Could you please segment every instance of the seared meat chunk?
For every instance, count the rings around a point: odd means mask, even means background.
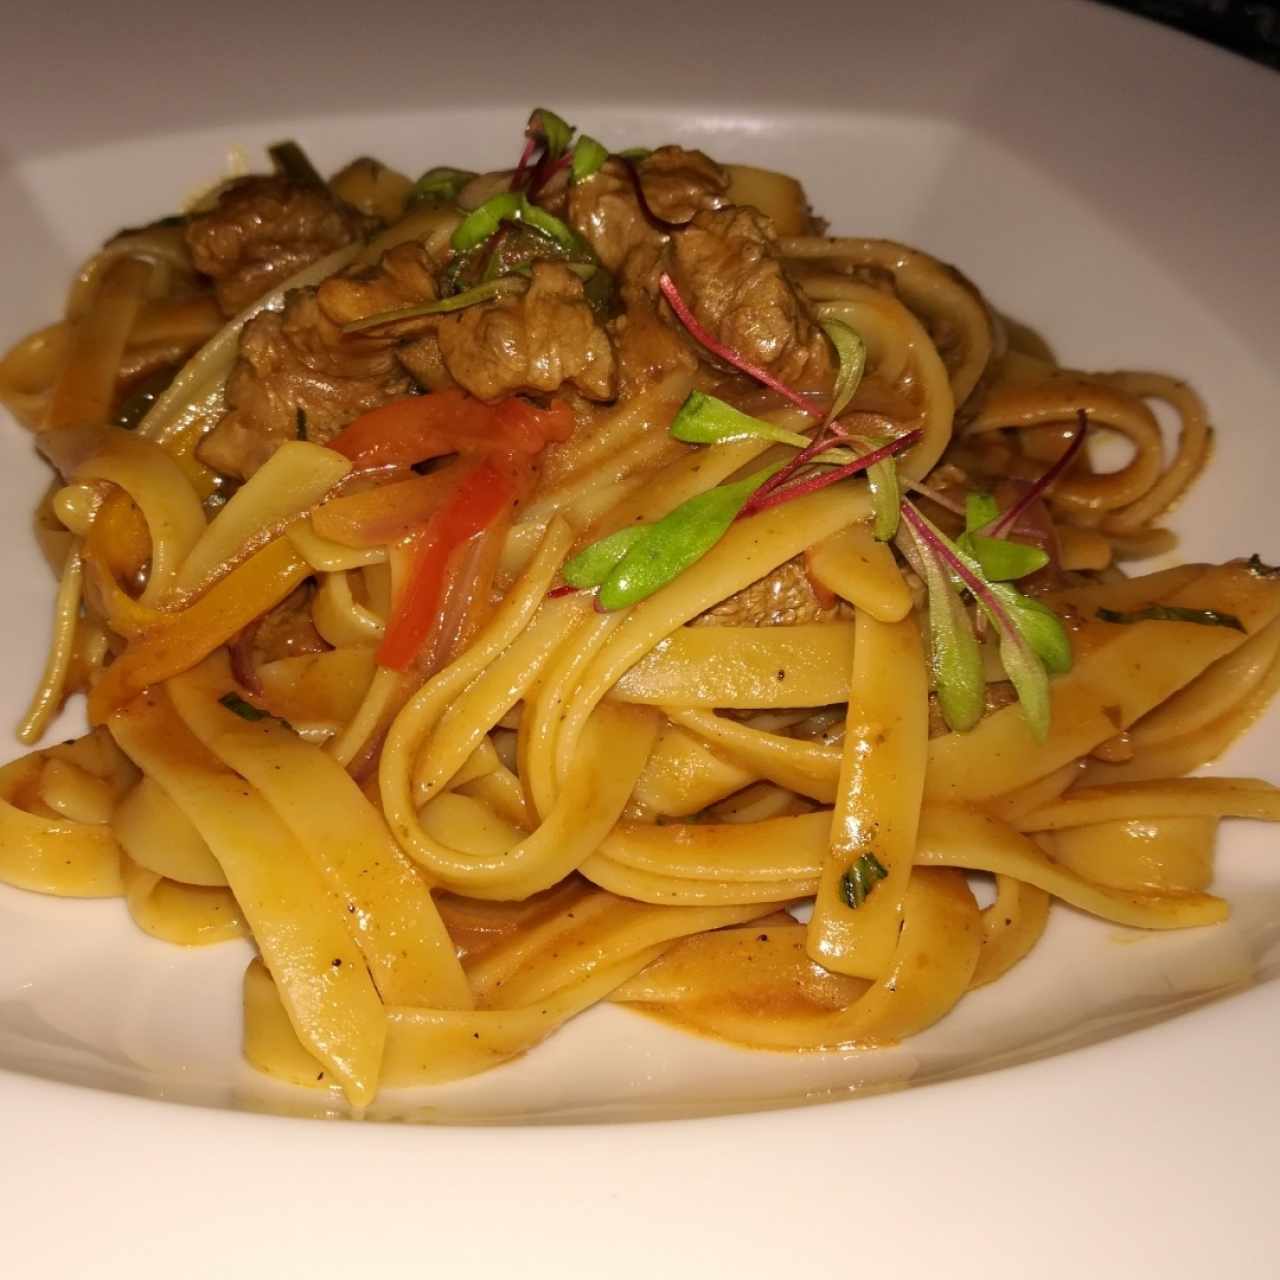
[[[764,626],[795,625],[836,620],[848,611],[841,603],[826,608],[819,599],[805,570],[803,557],[797,557],[782,564],[765,576],[721,602],[694,620],[694,625],[745,626]]]
[[[234,314],[304,267],[352,241],[371,224],[356,211],[336,200],[325,187],[296,185],[280,176],[253,176],[231,184],[221,194],[214,209],[190,219],[185,232],[196,269],[213,278],[219,303],[226,314]]]
[[[616,394],[615,357],[607,334],[597,323],[584,294],[581,281],[564,264],[535,263],[532,268],[532,283],[525,294],[474,307],[439,319],[438,338],[443,361],[454,381],[480,399],[495,400],[521,391],[550,393],[569,383],[590,400],[609,400]]]
[[[238,360],[227,382],[227,413],[198,447],[200,459],[224,474],[247,478],[285,441],[297,437],[301,425],[310,441],[324,444],[358,414],[413,391],[415,385],[398,357],[435,340],[429,333],[417,344],[397,349],[398,342],[435,324],[434,318],[421,318],[381,329],[375,334],[342,334],[341,325],[384,311],[433,300],[436,294],[431,262],[422,245],[408,241],[386,252],[377,266],[329,278],[317,288],[290,292],[283,313],[260,313],[244,327]]]
[[[774,249],[774,236],[768,221],[750,207],[732,207],[697,213],[688,226],[672,234],[673,278],[701,323],[725,345],[790,385],[807,387],[827,385],[832,375],[828,342],[810,317],[806,303],[785,275]]]
[[[664,236],[647,221],[636,197],[633,183],[624,162],[610,159],[595,175],[569,188],[567,210],[569,223],[586,241],[606,269],[616,273],[633,250],[641,246],[662,244]]]
[[[635,248],[661,246],[667,237],[662,229],[651,224],[639,202],[631,175],[624,161],[611,159],[591,178],[573,185],[568,192],[568,219],[576,231],[585,238],[605,268],[617,273]],[[703,153],[666,145],[635,164],[650,210],[666,222],[687,222],[699,211],[722,207],[729,176]]]
[[[435,265],[422,245],[416,241],[407,241],[388,250],[376,265],[350,271],[328,278],[317,287],[317,301],[323,314],[336,325],[340,326],[381,313],[435,301],[438,297],[435,278]],[[419,333],[435,324],[431,317],[418,318],[378,328],[379,338],[396,337]]]
[[[321,311],[314,289],[290,292],[283,312],[262,312],[247,324],[241,337],[240,354],[226,385],[227,413],[197,447],[200,460],[224,474],[248,479],[282,443],[297,438],[301,427],[310,441],[324,444],[353,418],[392,399],[409,394],[414,385],[397,361],[389,340],[347,336]]]
[[[671,145],[658,148],[637,162],[637,171],[642,183],[646,200],[654,214],[666,221],[681,223],[690,221],[698,211],[719,209],[726,203],[725,194],[729,186],[729,174],[701,151]]]

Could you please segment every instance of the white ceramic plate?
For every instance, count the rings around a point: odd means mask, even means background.
[[[1170,936],[1134,935],[1057,908],[1045,943],[1007,979],[972,996],[942,1025],[893,1052],[801,1057],[750,1054],[678,1034],[612,1007],[590,1013],[520,1063],[457,1085],[386,1097],[376,1118],[457,1123],[450,1128],[305,1124],[238,1112],[343,1114],[334,1100],[273,1086],[238,1059],[240,946],[183,952],[142,937],[117,903],[69,903],[0,889],[0,1169],[1,1256],[47,1275],[221,1271],[230,1240],[250,1274],[415,1272],[459,1260],[486,1274],[511,1259],[531,1273],[687,1274],[804,1261],[823,1276],[882,1261],[944,1263],[953,1274],[1060,1275],[1091,1259],[1108,1275],[1197,1275],[1207,1259],[1261,1276],[1279,1236],[1265,1191],[1280,1153],[1280,1115],[1269,1075],[1280,1037],[1280,879],[1270,831],[1239,825],[1226,832],[1218,885],[1237,907],[1231,925]],[[1264,463],[1274,461],[1275,212],[1280,208],[1280,78],[1157,28],[1084,3],[933,3],[896,15],[862,5],[665,7],[611,14],[552,2],[471,10],[376,4],[328,16],[231,2],[206,15],[152,15],[147,5],[116,4],[111,31],[90,30],[77,8],[17,19],[0,54],[0,105],[9,156],[0,161],[1,342],[55,313],[69,268],[105,233],[177,205],[239,153],[297,135],[325,167],[370,150],[410,171],[447,160],[485,166],[507,161],[529,105],[545,101],[610,142],[680,141],[798,174],[836,231],[898,237],[958,263],[1002,309],[1038,325],[1073,365],[1170,368],[1195,380],[1222,432],[1214,468],[1177,517],[1189,557],[1280,556]],[[52,589],[30,545],[27,511],[43,473],[18,429],[2,427],[4,586],[11,602],[0,701],[13,719],[40,665]],[[1275,720],[1242,743],[1219,770],[1268,774],[1280,737]]]

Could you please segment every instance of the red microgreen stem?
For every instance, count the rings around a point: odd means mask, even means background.
[[[911,504],[903,502],[900,515],[918,539],[925,544],[990,612],[1004,631],[1009,634],[1017,634],[1016,627],[998,597],[990,590],[989,586],[978,577],[959,559]]]
[[[566,597],[577,593],[583,589],[567,584],[563,584],[546,592],[546,599],[557,599]]]
[[[619,156],[614,158],[618,158],[628,171],[641,212],[648,223],[658,231],[668,233],[682,229],[684,224],[668,220],[655,213],[646,196],[636,160],[632,157]]]
[[[536,167],[527,187],[527,196],[532,201],[557,174],[572,165],[572,151],[567,151],[552,163],[548,164],[548,153],[544,154]]]
[[[810,416],[820,419],[825,415],[796,391],[781,382],[767,371],[749,362],[711,335],[696,318],[669,274],[665,272],[659,278],[660,289],[680,322],[696,341],[717,357],[743,373],[775,391]]]
[[[535,136],[528,136],[523,148],[517,165],[511,179],[509,188],[512,192],[519,190],[524,185],[530,162],[539,143]]]
[[[1011,532],[1019,519],[1035,500],[1040,497],[1071,464],[1083,445],[1088,425],[1087,412],[1082,409],[1078,411],[1077,425],[1067,448],[1056,462],[1009,508],[994,521],[987,535],[994,538],[1004,538]]]
[[[922,431],[915,430],[848,463],[827,472],[815,474],[784,488],[769,487],[768,482],[759,488],[739,514],[740,519],[832,485],[910,448],[922,438]],[[814,449],[816,445],[810,445],[798,458]]]

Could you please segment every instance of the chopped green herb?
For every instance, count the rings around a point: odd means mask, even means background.
[[[582,181],[598,172],[608,158],[608,149],[589,135],[584,134],[579,136],[573,147],[572,162],[572,181],[576,183]]]
[[[299,441],[306,441],[308,437],[307,412],[302,406],[297,406],[295,413],[296,436]]]
[[[740,481],[715,487],[686,501],[645,530],[644,536],[634,542],[604,580],[598,594],[598,605],[606,611],[628,606],[649,597],[705,555],[722,537],[756,489],[781,467],[775,465],[763,469]]]
[[[408,195],[409,207],[422,203],[446,204],[454,202],[465,185],[478,175],[473,172],[440,165],[428,170],[414,183]]]
[[[246,721],[255,722],[271,716],[268,712],[253,705],[242,698],[234,692],[228,692],[217,700],[221,705]]]
[[[1118,624],[1130,624],[1148,621],[1161,621],[1189,623],[1210,626],[1224,627],[1246,633],[1246,628],[1236,615],[1212,609],[1198,609],[1154,604],[1135,611],[1119,611],[1106,608],[1098,608],[1096,616],[1102,621]]]
[[[862,905],[878,883],[888,877],[888,871],[874,854],[870,852],[862,855],[852,863],[841,879],[840,892],[842,899],[849,908],[856,909]]]
[[[799,448],[806,448],[811,443],[807,437],[743,413],[720,399],[695,390],[685,400],[671,425],[669,433],[674,439],[693,444],[719,444],[751,438],[767,439]]]

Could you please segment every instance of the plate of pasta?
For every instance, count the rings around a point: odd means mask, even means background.
[[[278,1114],[446,1122],[664,1118],[774,1108],[957,1078],[1109,1038],[1275,977],[1280,888],[1265,823],[1280,820],[1267,707],[1280,679],[1280,551],[1261,499],[1254,412],[1276,389],[1273,369],[1089,205],[981,136],[924,119],[780,113],[761,129],[586,99],[549,84],[527,103],[464,116],[266,120],[234,129],[243,158],[220,173],[226,130],[160,138],[169,167],[122,140],[103,162],[129,174],[129,197],[64,214],[59,275],[5,298],[6,587],[23,605],[7,636],[6,706],[21,741],[0,773],[0,1067],[115,1092]],[[942,163],[975,166],[1004,197],[997,210],[930,211]],[[56,154],[29,163],[33,187],[56,196],[82,157]],[[828,157],[852,145],[887,189],[868,192]],[[1027,226],[1052,207],[1060,220],[1053,252]]]

